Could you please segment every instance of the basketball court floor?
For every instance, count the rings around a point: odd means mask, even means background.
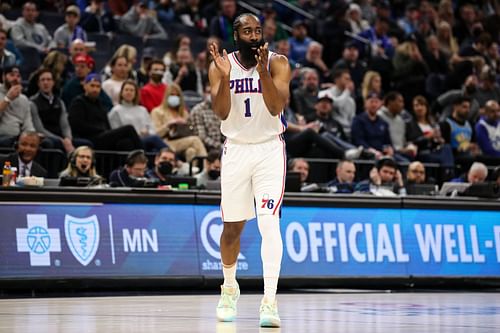
[[[0,299],[0,332],[37,333],[72,332],[215,332],[219,333],[274,332],[386,332],[390,333],[467,332],[500,332],[500,293],[491,292],[465,293],[461,292],[431,293],[418,292],[412,293],[369,292],[344,290],[318,292],[279,294],[279,307],[283,325],[280,329],[258,328],[258,311],[261,295],[242,293],[239,303],[238,320],[234,323],[217,323],[214,314],[218,295],[188,295],[104,297],[38,298]]]

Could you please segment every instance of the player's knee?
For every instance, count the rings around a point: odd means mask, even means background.
[[[224,226],[221,238],[221,241],[223,241],[226,243],[231,243],[237,241],[239,238],[243,229],[243,225],[239,223],[225,223]]]

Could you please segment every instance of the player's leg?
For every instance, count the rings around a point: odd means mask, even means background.
[[[264,290],[264,297],[262,301],[260,312],[260,326],[280,327],[280,320],[277,309],[276,295],[283,250],[279,221],[280,210],[283,198],[286,167],[286,158],[284,142],[274,142],[266,143],[263,153],[263,159],[260,165],[256,167],[253,182],[255,197],[257,204],[258,226],[262,238],[261,249],[261,256],[263,264]]]
[[[240,237],[243,230],[245,221],[254,217],[255,213],[253,202],[253,194],[250,173],[242,166],[248,166],[248,160],[249,154],[239,145],[226,144],[222,158],[221,175],[221,212],[224,225],[220,243],[221,255],[221,259],[223,267],[224,283],[221,287],[221,298],[217,307],[217,318],[221,321],[233,321],[237,315],[236,305],[239,295],[239,287],[236,280],[237,258],[240,251]]]

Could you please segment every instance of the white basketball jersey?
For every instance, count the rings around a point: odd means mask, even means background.
[[[225,120],[221,122],[221,132],[229,139],[233,139],[240,142],[247,143],[257,143],[267,141],[279,135],[285,131],[286,127],[286,122],[282,112],[277,116],[272,116],[266,106],[263,98],[261,85],[259,75],[255,67],[248,69],[244,68],[237,58],[234,51],[228,55],[231,64],[230,83],[231,109],[228,116]],[[269,62],[274,53],[269,52]]]

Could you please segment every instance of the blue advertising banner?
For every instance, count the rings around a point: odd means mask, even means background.
[[[14,277],[167,276],[194,276],[221,277],[220,250],[220,237],[222,226],[219,207],[214,205],[164,204],[0,204],[0,278]],[[500,277],[500,212],[474,211],[369,208],[284,207],[281,228],[284,246],[282,268],[282,277],[406,277],[410,275],[426,277]],[[259,277],[263,274],[260,256],[260,237],[256,220],[248,221],[243,233],[238,262],[238,276]]]
[[[0,209],[2,220],[0,227],[0,277],[33,277],[37,276],[52,277],[107,276],[172,275],[199,275],[197,241],[194,227],[192,205],[112,204],[53,204],[1,204]]]

